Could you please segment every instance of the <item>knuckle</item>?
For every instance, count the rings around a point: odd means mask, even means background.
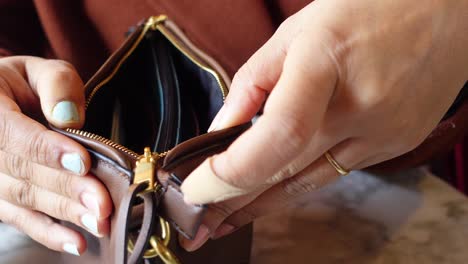
[[[50,149],[49,150],[49,145],[47,139],[46,141],[45,132],[40,132],[38,133],[33,133],[31,136],[30,141],[31,143],[27,149],[26,147],[26,155],[29,157],[33,160],[37,161],[38,163],[47,164],[48,160],[48,153],[54,153],[54,151]]]
[[[21,179],[25,181],[29,181],[32,177],[32,173],[31,164],[25,161],[21,156],[13,155],[7,155],[5,160],[4,158],[5,169],[8,174],[16,178]]]
[[[52,66],[54,66],[54,70],[51,74],[50,77],[52,82],[61,83],[66,83],[72,81],[74,81],[79,78],[73,65],[65,61],[61,60],[50,60],[46,63],[48,63]]]
[[[9,199],[14,203],[21,206],[32,209],[36,209],[36,191],[33,185],[30,183],[26,181],[20,181],[19,183],[13,184],[9,187]]]
[[[54,232],[49,231],[52,226],[56,224],[55,223],[50,217],[43,215],[40,216],[48,228],[39,230],[34,234],[35,240],[39,241],[42,244],[51,249],[54,249],[50,246],[53,245],[56,238],[54,235]]]
[[[8,216],[3,218],[2,221],[5,223],[14,227],[20,231],[23,231],[24,229],[25,218],[23,214],[11,214]]]
[[[10,142],[9,138],[10,138],[11,127],[10,122],[11,122],[7,115],[5,111],[0,111],[0,148],[1,150],[5,150],[7,147],[9,142]]]
[[[318,188],[317,184],[309,177],[293,177],[295,178],[291,178],[287,179],[281,183],[281,187],[283,191],[284,194],[286,194],[286,197],[296,197],[306,193],[312,192]]]
[[[65,198],[60,197],[60,198],[56,200],[56,202],[55,206],[52,207],[52,214],[54,214],[54,216],[63,220],[73,220],[72,214],[71,211],[71,205],[67,199]]]
[[[72,193],[72,189],[71,187],[73,183],[73,176],[70,175],[65,172],[60,171],[58,174],[58,179],[55,183],[56,192],[66,195],[70,197],[71,197]]]
[[[210,207],[215,213],[224,219],[225,218],[232,214],[235,211],[225,203],[218,203],[216,204],[211,204]]]
[[[291,177],[297,173],[299,170],[300,172],[300,167],[296,164],[292,163],[294,164],[290,164],[284,168],[283,168],[272,177],[271,176],[270,183],[273,184],[283,181],[283,180]]]
[[[299,117],[295,115],[289,115],[288,118],[283,119],[279,119],[281,123],[280,126],[280,138],[283,139],[285,144],[281,144],[283,149],[281,152],[288,156],[293,155],[304,149],[309,141],[310,137],[308,130],[304,121]]]

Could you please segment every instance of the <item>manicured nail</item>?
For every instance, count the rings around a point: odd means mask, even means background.
[[[248,191],[231,185],[219,178],[213,171],[211,163],[213,158],[208,158],[186,178],[181,187],[181,189],[184,195],[184,201],[189,204],[203,204],[223,201],[228,199],[248,193]]]
[[[97,219],[100,215],[100,208],[95,195],[85,192],[81,194],[81,200],[82,204],[92,212],[93,212]]]
[[[70,171],[75,173],[80,174],[83,172],[84,168],[84,164],[82,160],[80,155],[76,153],[67,153],[62,155],[61,160],[62,167]]]
[[[99,233],[97,219],[94,215],[89,214],[85,214],[81,217],[81,221],[84,227],[85,226],[90,232],[99,237],[101,236]]]
[[[216,130],[217,127],[219,122],[223,115],[224,110],[225,112],[225,107],[222,107],[215,117],[210,126],[208,129],[208,132],[212,132],[212,131]]]
[[[222,224],[215,232],[213,236],[212,237],[213,239],[217,239],[225,236],[233,232],[236,228],[235,226],[228,224]]]
[[[54,106],[54,107],[52,111],[52,117],[55,121],[63,123],[74,123],[79,121],[80,119],[79,113],[76,104],[70,101],[63,101],[58,103]]]
[[[193,240],[181,239],[180,242],[182,247],[187,251],[191,252],[196,250],[200,248],[209,238],[209,230],[205,225],[201,225],[199,228],[195,237]]]
[[[77,256],[80,256],[80,254],[76,245],[71,243],[65,243],[63,246],[63,250],[67,253]]]

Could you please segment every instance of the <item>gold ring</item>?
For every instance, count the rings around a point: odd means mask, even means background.
[[[325,156],[328,161],[332,166],[340,175],[345,176],[350,173],[349,172],[349,171],[341,166],[333,157],[329,151],[327,151],[326,153],[325,151]]]

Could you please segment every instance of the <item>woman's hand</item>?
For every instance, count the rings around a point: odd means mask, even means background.
[[[207,160],[186,179],[181,187],[187,203],[212,203],[194,242],[182,239],[182,245],[188,250],[196,250],[210,237],[217,238],[227,234],[258,217],[275,211],[298,196],[321,187],[337,179],[339,174],[322,155],[328,150],[341,166],[349,170],[361,169],[400,155],[413,149],[423,141],[439,122],[468,78],[468,7],[466,1],[346,0],[317,0],[285,21],[273,36],[236,74],[226,103],[212,124],[213,129],[220,129],[248,121],[264,106],[263,114],[251,128],[234,142],[227,151]]]
[[[82,253],[86,248],[86,242],[81,234],[57,223],[53,218],[72,222],[99,236],[105,235],[108,231],[108,219],[112,206],[110,198],[106,190],[98,180],[87,174],[90,166],[90,158],[86,150],[74,141],[47,129],[39,120],[47,121],[58,127],[80,127],[84,121],[84,97],[83,84],[73,67],[63,61],[49,60],[32,57],[7,57],[0,59],[0,220],[14,226],[27,234],[37,241],[54,250],[77,254]]]

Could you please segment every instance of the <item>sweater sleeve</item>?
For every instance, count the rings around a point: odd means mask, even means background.
[[[0,56],[19,55],[23,55],[42,56],[46,50],[47,42],[44,36],[33,2],[26,0],[0,0]]]

